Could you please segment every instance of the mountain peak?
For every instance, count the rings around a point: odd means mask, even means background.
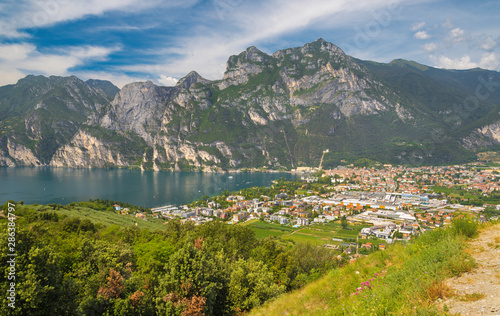
[[[206,79],[201,76],[195,71],[190,71],[186,76],[182,78],[177,82],[176,87],[180,87],[186,89],[188,89],[194,84],[199,82],[206,83],[210,81]]]
[[[305,44],[301,49],[303,51],[307,50],[307,51],[312,50],[323,51],[327,51],[331,53],[329,54],[339,54],[344,55],[344,52],[337,46],[332,43],[326,41],[322,38],[320,38],[310,43]]]
[[[234,66],[249,63],[253,63],[258,62],[256,63],[264,62],[270,59],[270,56],[256,48],[255,46],[249,46],[246,50],[242,52],[238,55],[234,55],[230,56],[228,60],[227,65],[226,71],[234,67]]]

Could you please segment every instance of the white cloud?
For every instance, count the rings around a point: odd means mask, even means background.
[[[424,47],[422,47],[425,51],[430,53],[436,50],[437,49],[437,45],[433,42],[429,43],[426,44],[422,46]]]
[[[414,37],[418,39],[423,40],[431,38],[431,36],[425,31],[419,31],[414,34]]]
[[[27,58],[29,54],[30,54],[37,49],[34,45],[25,43],[19,44],[8,44],[4,45],[0,44],[0,59],[7,62],[11,62],[21,60],[23,60]]]
[[[167,86],[175,86],[176,82],[177,84],[178,79],[169,76],[161,75],[160,74],[160,79],[157,79],[157,80],[160,85]]]
[[[96,33],[110,31],[126,32],[150,30],[159,27],[159,24],[144,24],[139,26],[135,25],[121,24],[116,25],[112,24],[113,25],[99,26],[88,29],[87,31]]]
[[[120,72],[96,71],[80,71],[78,72],[72,73],[83,80],[92,79],[108,80],[121,89],[124,85],[135,82],[145,82],[150,80],[154,81],[152,77],[146,76],[131,76]]]
[[[274,41],[280,36],[303,30],[309,27],[321,28],[344,27],[351,24],[354,18],[358,19],[362,15],[383,29],[386,18],[388,23],[395,18],[395,14],[399,13],[398,8],[399,3],[391,4],[384,0],[362,0],[355,2],[344,0],[335,1],[327,0],[313,0],[306,2],[299,0],[273,0],[264,2],[257,7],[250,2],[241,1],[236,5],[223,9],[231,12],[223,11],[221,15],[217,15],[218,10],[214,10],[213,17],[208,11],[206,16],[213,19],[213,23],[221,26],[208,32],[206,27],[193,30],[193,35],[179,40],[177,45],[162,49],[162,53],[167,56],[180,56],[161,65],[157,65],[156,74],[165,74],[176,77],[184,77],[190,70],[195,70],[208,79],[221,79],[227,59],[231,54],[238,54],[249,46]],[[140,71],[145,67],[152,67],[145,65],[136,65],[119,68],[123,71]],[[382,22],[377,20],[371,13],[377,13]]]
[[[450,20],[448,18],[443,24],[442,22],[442,26],[445,28],[450,29],[454,27],[454,26]]]
[[[451,58],[444,56],[435,57],[437,56],[431,56],[431,58],[437,67],[441,68],[452,69],[470,69],[478,67],[485,69],[494,70],[499,71],[500,65],[499,56],[492,52],[481,54],[478,62],[474,62],[469,55],[465,55],[459,58]]]
[[[0,36],[11,37],[27,37],[28,35],[19,30],[25,29],[49,26],[61,22],[80,19],[91,15],[98,16],[110,11],[120,11],[137,12],[160,4],[163,6],[184,6],[191,5],[198,0],[183,1],[167,0],[169,1],[153,0],[148,1],[136,0],[88,0],[84,1],[78,0],[16,0],[3,5],[2,11],[5,15],[0,23]]]
[[[458,27],[456,28],[455,28],[450,31],[449,32],[448,36],[448,40],[454,43],[462,42],[465,41],[465,34],[464,30],[463,30]]]
[[[491,37],[486,37],[488,38],[484,39],[480,45],[481,49],[485,50],[486,51],[491,51],[495,49],[497,45],[497,41],[495,40]]]
[[[424,22],[421,22],[417,23],[413,23],[410,29],[412,30],[410,31],[417,31],[421,29],[425,26],[426,23]]]
[[[59,48],[50,53],[42,53],[38,51],[34,45],[26,44],[0,44],[0,85],[10,84],[15,82],[28,74],[61,75],[69,75],[68,70],[76,66],[81,65],[87,61],[92,60],[105,60],[109,54],[120,49],[119,47],[101,47],[93,46],[73,47]]]
[[[479,63],[479,67],[492,70],[500,70],[499,68],[500,64],[499,60],[499,56],[493,52],[488,52],[490,53],[484,53],[481,58]]]
[[[434,57],[436,56],[431,56],[431,58],[435,63],[437,68],[454,69],[469,69],[478,67],[478,64],[471,61],[471,59],[469,55],[464,55],[463,57],[452,59],[448,57],[444,56]]]

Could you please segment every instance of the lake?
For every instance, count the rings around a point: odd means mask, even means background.
[[[181,205],[197,199],[204,195],[214,196],[225,190],[234,191],[255,186],[270,186],[273,180],[283,177],[290,179],[296,176],[289,173],[267,173],[263,172],[247,173],[209,173],[187,172],[160,172],[123,169],[84,169],[37,167],[20,167],[10,168],[2,167],[0,171],[0,201],[3,205],[7,200],[22,201],[27,204],[37,203],[42,204],[55,203],[62,204],[93,199],[105,199],[124,202],[147,207],[154,207],[171,204]]]

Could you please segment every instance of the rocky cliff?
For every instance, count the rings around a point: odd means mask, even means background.
[[[399,60],[388,65],[357,60],[347,55],[335,45],[321,39],[303,46],[278,51],[271,55],[252,47],[228,59],[223,79],[215,81],[206,80],[193,71],[179,81],[175,87],[162,87],[149,82],[137,82],[126,85],[119,92],[106,82],[94,80],[85,83],[74,77],[27,77],[14,86],[0,87],[0,110],[4,111],[1,117],[0,165],[43,165],[77,167],[129,167],[147,170],[215,170],[259,167],[276,169],[318,165],[324,149],[331,149],[324,162],[325,166],[367,159],[395,163],[406,163],[400,158],[410,155],[420,163],[447,163],[470,160],[474,155],[474,150],[498,144],[498,124],[488,119],[488,113],[500,99],[481,101],[477,110],[462,121],[459,130],[447,118],[461,98],[465,99],[472,81],[468,71],[458,73],[437,69]],[[433,141],[429,132],[441,128],[446,132],[447,143]],[[428,95],[431,88],[436,89],[436,94]],[[484,72],[490,76],[499,76],[494,72]]]
[[[479,149],[483,148],[487,148],[494,145],[500,145],[500,121],[496,122],[473,130],[471,134],[466,137],[462,139],[463,146],[468,149],[471,150]]]
[[[29,76],[20,80],[17,84],[0,87],[0,165],[31,165],[35,166],[49,164],[55,152],[70,141],[84,122],[101,111],[111,100],[108,94],[99,88],[90,86],[76,77],[57,77]]]

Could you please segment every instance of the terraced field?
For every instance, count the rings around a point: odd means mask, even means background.
[[[356,225],[358,226],[349,225],[347,229],[343,229],[339,223],[335,223],[317,224],[309,226],[293,228],[293,227],[270,223],[255,220],[243,224],[251,228],[256,234],[257,238],[265,238],[270,236],[279,237],[284,241],[295,242],[310,243],[318,245],[331,244],[340,244],[340,241],[334,241],[331,239],[341,239],[345,241],[351,241],[356,238],[362,228],[367,226]]]

